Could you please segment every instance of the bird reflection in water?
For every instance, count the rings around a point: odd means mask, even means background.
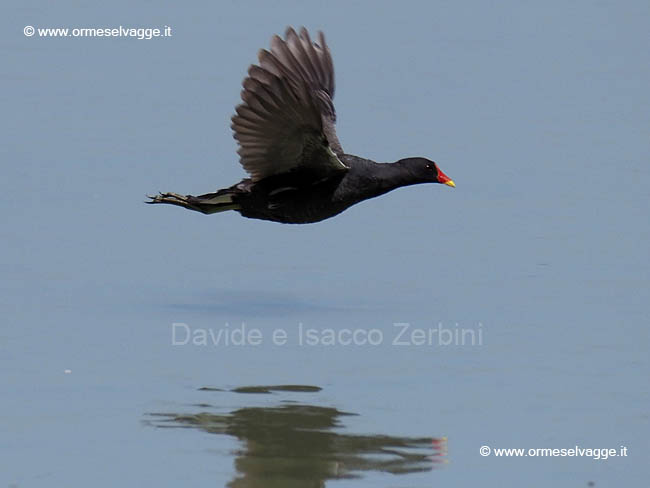
[[[342,418],[353,415],[335,408],[297,403],[283,402],[276,406],[239,408],[226,414],[203,412],[191,414],[156,413],[148,415],[150,424],[159,427],[197,428],[209,433],[229,435],[242,442],[243,447],[235,452],[235,465],[238,475],[227,485],[232,488],[273,487],[324,487],[326,480],[361,477],[364,472],[372,471],[402,474],[429,471],[445,462],[447,447],[445,438],[347,434],[343,432]],[[244,387],[233,391],[251,393],[268,393],[272,391],[318,391],[319,387]]]

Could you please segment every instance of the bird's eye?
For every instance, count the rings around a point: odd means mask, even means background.
[[[428,169],[432,169],[432,165],[431,164],[427,164],[426,167]]]

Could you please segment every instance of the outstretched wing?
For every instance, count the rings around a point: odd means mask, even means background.
[[[248,77],[243,81],[242,104],[238,105],[231,126],[240,147],[238,151],[242,165],[254,181],[298,169],[307,169],[318,175],[348,170],[338,157],[343,152],[335,132],[334,85],[334,71],[332,58],[321,31],[317,42],[312,42],[306,29],[302,27],[299,37],[292,28],[288,28],[284,40],[277,36],[272,37],[270,51],[264,50],[259,51],[259,65],[252,65],[248,71]]]

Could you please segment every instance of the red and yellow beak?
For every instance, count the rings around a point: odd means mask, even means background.
[[[446,175],[440,170],[438,168],[438,182],[442,184],[444,184],[453,188],[456,186],[453,180]]]

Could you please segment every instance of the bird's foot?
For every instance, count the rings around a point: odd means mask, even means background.
[[[182,195],[170,192],[163,193],[161,192],[157,195],[146,195],[150,200],[145,203],[152,204],[157,204],[161,203],[174,205],[182,207],[188,209],[198,211],[203,211],[190,202],[190,198],[194,198],[189,195]]]
[[[151,200],[146,202],[151,204],[156,203],[165,203],[178,205],[182,206],[186,206],[188,202],[188,198],[187,196],[169,192],[164,193],[160,192],[159,194],[155,195],[146,195]]]

